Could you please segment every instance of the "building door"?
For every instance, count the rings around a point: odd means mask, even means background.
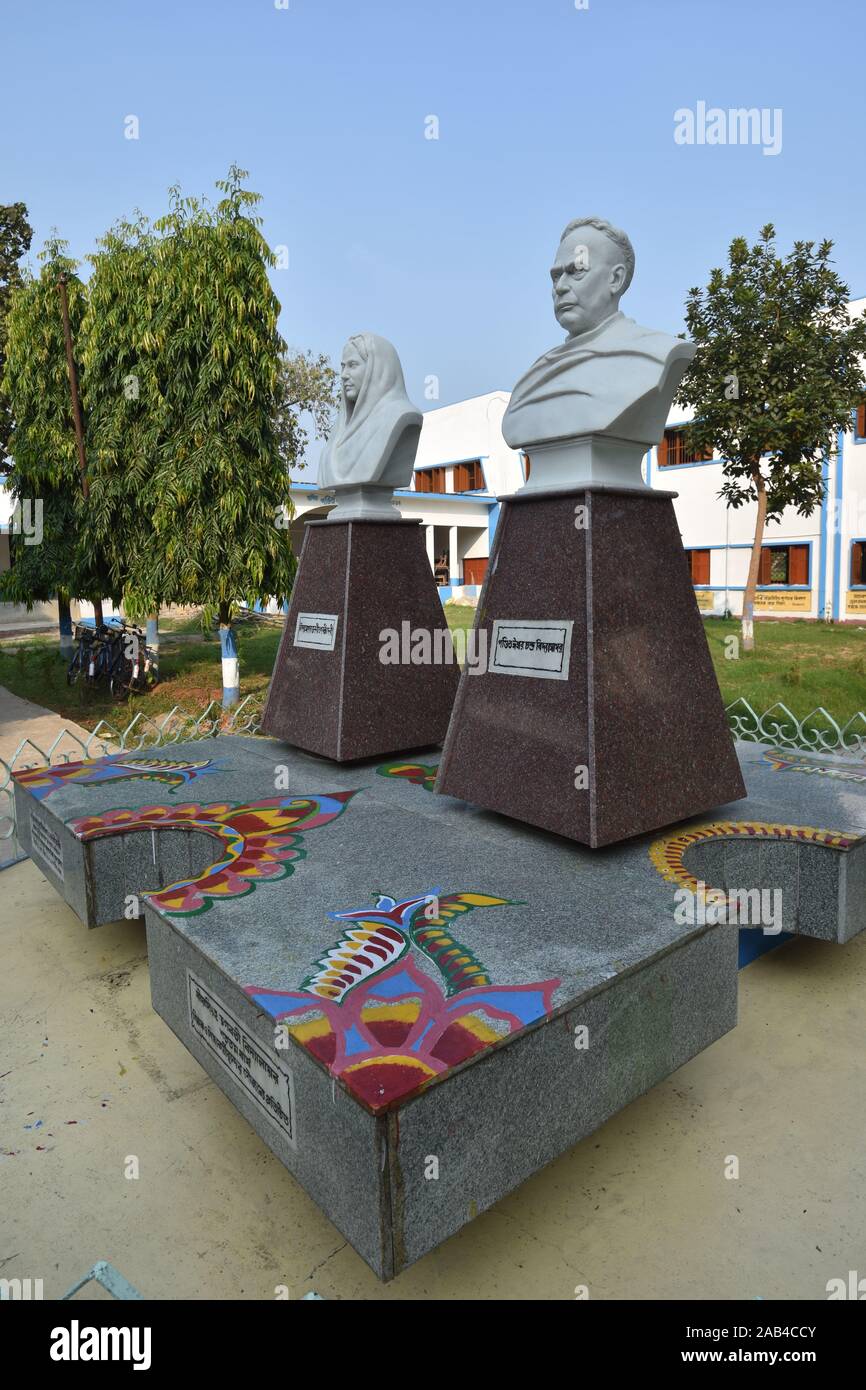
[[[482,585],[488,567],[488,557],[480,558],[465,558],[463,562],[463,583],[469,585]]]

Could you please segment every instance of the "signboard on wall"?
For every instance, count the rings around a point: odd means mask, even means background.
[[[756,610],[796,613],[810,613],[812,606],[812,595],[811,590],[794,590],[774,592],[760,592],[756,595],[755,604]]]
[[[714,591],[695,589],[695,596],[699,609],[712,611],[714,607]]]
[[[866,616],[866,589],[859,590],[848,590],[846,597],[846,609],[848,614]]]

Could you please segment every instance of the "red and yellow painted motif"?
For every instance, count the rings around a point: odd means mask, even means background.
[[[355,791],[312,796],[274,798],[247,804],[220,803],[124,808],[69,821],[70,830],[81,840],[145,830],[181,829],[209,834],[220,842],[221,856],[198,876],[177,882],[156,893],[145,895],[152,904],[170,915],[193,915],[207,912],[214,902],[245,896],[263,881],[276,881],[294,873],[294,862],[307,856],[303,844],[303,833],[330,823],[343,812]]]
[[[820,845],[842,851],[847,850],[854,843],[855,835],[832,830],[754,821],[750,822],[713,822],[655,840],[649,848],[649,856],[655,867],[666,881],[677,884],[693,892],[697,889],[698,881],[683,864],[683,856],[692,846],[703,842],[722,839],[740,839],[786,841]]]
[[[108,782],[140,780],[154,781],[168,785],[171,791],[204,775],[220,770],[221,764],[210,759],[198,761],[165,759],[127,753],[25,770],[12,773],[15,781],[26,788],[40,802],[57,789],[72,784],[79,786],[101,786]]]
[[[550,1013],[558,979],[523,985],[495,985],[474,953],[456,939],[449,928],[454,919],[477,908],[513,906],[508,900],[474,892],[461,892],[442,897],[433,892],[401,901],[381,895],[374,906],[329,915],[335,920],[350,923],[335,947],[324,954],[298,990],[283,991],[247,986],[246,993],[371,1109],[377,1110],[405,1097],[482,1051]],[[413,963],[412,947],[436,964],[446,988]]]
[[[391,778],[400,778],[406,780],[427,790],[432,792],[438,771],[438,765],[429,765],[398,761],[394,761],[381,765],[375,770],[380,775]]]

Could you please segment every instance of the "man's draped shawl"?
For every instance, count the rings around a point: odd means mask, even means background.
[[[501,428],[506,441],[513,449],[598,432],[652,446],[661,438],[672,393],[696,350],[693,344],[641,326],[618,311],[593,330],[570,338],[540,357],[515,385]]]

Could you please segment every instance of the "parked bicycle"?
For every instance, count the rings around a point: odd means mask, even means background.
[[[124,620],[115,620],[111,625],[104,623],[95,628],[81,622],[76,628],[77,647],[67,670],[67,682],[71,687],[83,679],[88,686],[106,683],[113,698],[120,701],[126,698],[130,692],[144,693],[155,685],[158,679],[158,666],[153,652],[147,647],[144,632],[139,627]]]
[[[116,698],[123,698],[123,692],[144,693],[158,682],[158,664],[154,653],[147,645],[144,631],[136,625],[123,621],[115,631],[115,649],[109,680],[112,691]]]
[[[76,649],[70,662],[66,672],[67,683],[70,687],[75,685],[83,678],[90,683],[95,678],[95,653],[94,649],[97,635],[94,629],[82,624],[77,624],[75,629]]]

